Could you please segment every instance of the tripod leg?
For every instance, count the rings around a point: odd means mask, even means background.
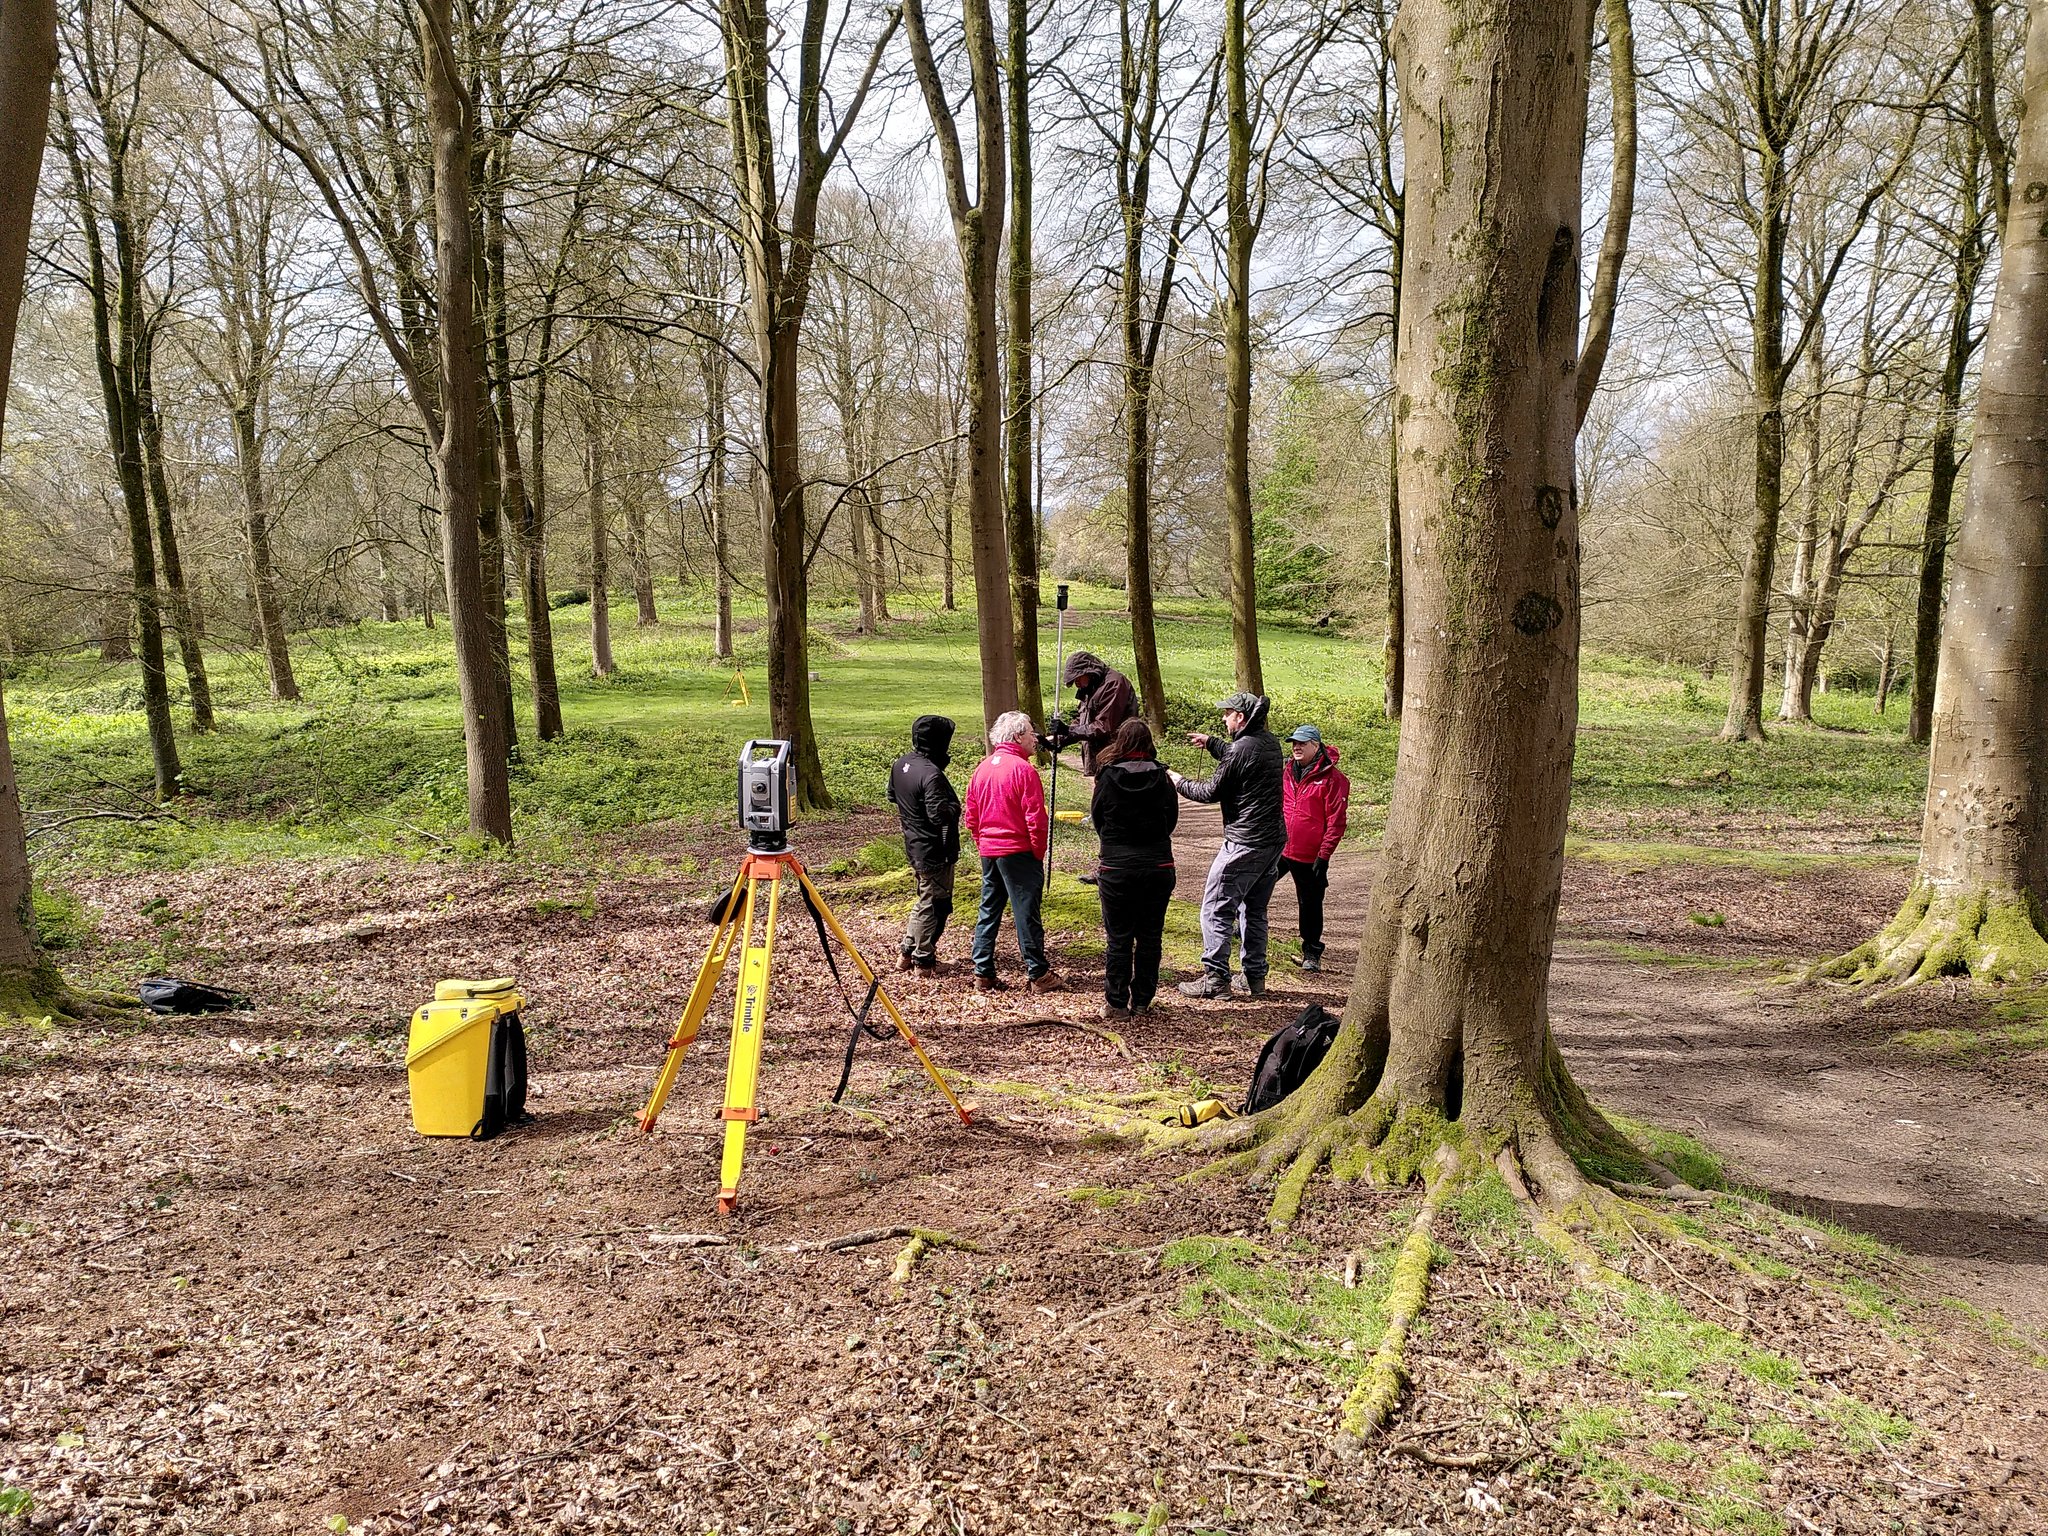
[[[755,863],[749,883],[744,924],[746,946],[736,993],[724,1108],[720,1116],[726,1121],[717,1209],[724,1215],[735,1211],[748,1125],[758,1118],[757,1100],[760,1059],[767,1012],[769,975],[780,896],[780,869],[772,867],[765,875]],[[769,885],[768,907],[759,944],[753,941],[753,914],[756,896],[764,879]]]
[[[697,974],[679,1024],[668,1044],[667,1053],[648,1101],[639,1118],[639,1129],[650,1133],[671,1092],[683,1058],[696,1037],[709,1004],[721,980],[735,936],[740,932],[741,895],[747,879],[744,865],[726,901],[722,919]]]
[[[882,1003],[897,1031],[912,1051],[930,1079],[953,1108],[963,1124],[972,1125],[972,1118],[926,1053],[900,1013],[885,987],[840,923],[833,911],[801,865],[792,858],[791,863],[796,875],[834,938],[853,961],[862,978],[874,986],[877,999]]]

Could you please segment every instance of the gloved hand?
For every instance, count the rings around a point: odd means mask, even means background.
[[[1315,875],[1320,879],[1327,880],[1328,875],[1329,861],[1326,857],[1314,861],[1313,867]]]

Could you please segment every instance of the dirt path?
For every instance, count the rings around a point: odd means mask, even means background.
[[[1892,1043],[1899,1031],[1975,1025],[1989,1006],[1949,984],[1875,1005],[1835,989],[1789,988],[1759,961],[1841,953],[1881,926],[1896,909],[1909,879],[1904,865],[1822,864],[1790,873],[1672,864],[1641,868],[1579,858],[1568,862],[1552,991],[1553,1026],[1577,1077],[1603,1105],[1699,1138],[1727,1158],[1732,1175],[1789,1208],[1877,1237],[1912,1256],[1926,1289],[2048,1328],[2048,1052],[2014,1060],[1926,1057]],[[1340,995],[1350,978],[1376,861],[1348,846],[1333,860],[1328,898],[1329,968],[1318,987],[1282,960],[1273,970],[1278,996]],[[1214,808],[1185,806],[1178,844],[1184,893],[1199,893],[1201,875],[1221,838]],[[1283,880],[1271,907],[1277,948],[1296,932],[1292,885]]]

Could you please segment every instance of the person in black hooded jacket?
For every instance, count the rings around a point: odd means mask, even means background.
[[[1104,1018],[1121,1019],[1150,1007],[1157,989],[1163,944],[1163,924],[1176,877],[1171,838],[1180,803],[1164,768],[1157,762],[1155,744],[1143,719],[1127,719],[1097,756],[1090,817],[1101,840],[1097,887],[1106,940]]]
[[[956,726],[949,717],[925,714],[914,721],[911,734],[912,750],[895,761],[890,772],[889,797],[900,813],[906,857],[916,879],[917,893],[901,945],[900,969],[931,972],[937,968],[937,945],[952,911],[955,870],[960,853],[961,802],[945,771]]]
[[[1268,966],[1268,911],[1286,841],[1283,801],[1284,752],[1266,724],[1271,702],[1264,696],[1240,691],[1218,704],[1231,738],[1227,742],[1209,733],[1190,733],[1189,740],[1220,759],[1216,773],[1204,782],[1172,775],[1178,794],[1197,803],[1219,803],[1224,817],[1223,841],[1207,876],[1202,904],[1203,976],[1181,983],[1178,990],[1191,997],[1216,998],[1231,996],[1230,945],[1238,937],[1245,992],[1254,999],[1263,997]]]

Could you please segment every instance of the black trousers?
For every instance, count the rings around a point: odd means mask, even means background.
[[[1170,867],[1129,870],[1102,868],[1097,887],[1106,940],[1104,997],[1110,1005],[1140,1008],[1150,1006],[1157,989],[1161,962],[1164,920],[1176,879],[1176,869]]]
[[[1327,866],[1319,868],[1317,864],[1282,858],[1282,873],[1292,876],[1298,900],[1298,926],[1303,955],[1311,957],[1319,955],[1323,951],[1324,900],[1328,885]]]

